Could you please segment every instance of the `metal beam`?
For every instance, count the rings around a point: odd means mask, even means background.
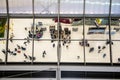
[[[107,72],[120,72],[120,67],[118,66],[119,67],[112,66],[114,67],[108,66],[60,66],[60,70],[63,71],[92,71]],[[27,66],[23,65],[24,66],[20,65],[19,66],[17,65],[12,65],[4,66],[6,65],[1,65],[0,67],[0,71],[7,71],[5,70],[10,71],[16,71],[17,70],[24,71],[22,70],[26,71],[31,70],[29,71],[35,70],[39,70],[37,71],[42,70],[55,71],[57,68],[57,66],[43,65],[45,66],[41,65],[42,66],[37,65],[33,65],[29,66],[31,65],[25,65]]]

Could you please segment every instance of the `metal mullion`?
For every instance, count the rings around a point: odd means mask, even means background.
[[[33,30],[33,34],[34,36],[34,27],[35,21],[34,8],[34,0],[32,0],[32,10],[33,14],[32,12],[33,16],[33,27],[32,25],[33,29],[31,30]],[[33,35],[32,38],[32,57],[34,57],[34,37]],[[33,58],[31,63],[32,65],[33,63]]]
[[[58,58],[58,66],[60,63],[60,25],[61,27],[60,23],[59,19],[60,21],[60,0],[58,0],[58,21],[57,25],[58,35],[58,56],[57,54]]]
[[[86,39],[89,41],[106,41],[106,39],[100,39],[102,40],[94,39]]]
[[[120,41],[120,40],[111,40],[114,41]]]
[[[6,4],[7,14],[7,33],[6,46],[6,50],[5,63],[6,66],[8,58],[8,52],[7,54],[8,49],[8,45],[9,41],[8,42],[9,36],[9,22],[10,24],[9,19],[9,7],[8,0],[6,0]]]
[[[84,0],[83,9],[83,35],[84,45],[85,43],[85,1],[87,0]],[[84,65],[86,65],[86,61],[85,52],[85,44],[83,47],[84,59]]]
[[[60,73],[61,75],[60,70],[60,58],[61,54],[60,56],[61,52],[61,49],[60,44],[61,46],[60,41],[60,33],[59,35],[60,31],[60,28],[59,27],[61,26],[59,21],[60,17],[60,0],[58,0],[58,21],[57,25],[58,35],[58,39],[57,52],[57,64],[56,77],[57,80],[60,80],[61,78]]]
[[[109,46],[110,50],[110,59],[111,67],[113,65],[112,56],[112,48],[111,41],[112,43],[111,36],[111,12],[112,0],[110,0],[109,11],[109,21],[108,19],[109,23],[108,21],[109,25],[108,23],[109,27],[109,38],[110,42]]]

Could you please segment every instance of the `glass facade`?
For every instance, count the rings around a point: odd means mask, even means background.
[[[72,63],[76,64],[76,63],[80,64],[80,63],[84,64],[88,63],[101,64],[120,64],[119,50],[120,36],[119,38],[120,32],[119,33],[120,27],[120,10],[119,12],[120,5],[120,1],[118,0],[112,0],[111,4],[109,0],[55,0],[23,0],[25,1],[17,0],[1,0],[0,3],[0,63],[34,63]],[[117,15],[117,17],[113,17],[112,15]],[[6,6],[7,2],[5,1],[8,1],[7,9]],[[6,16],[2,16],[5,12]],[[106,16],[101,16],[103,15],[108,15]],[[24,15],[28,15],[27,17]]]
[[[34,3],[35,7],[35,14],[57,14],[58,10],[57,8],[58,4],[57,5],[57,0],[34,0],[35,2],[34,1],[35,5]]]
[[[22,13],[27,14],[32,14],[32,0],[27,1],[29,0],[20,1],[22,0],[8,0],[9,2],[8,1],[9,5],[9,12],[12,14],[16,13],[19,14],[24,14]]]
[[[111,10],[111,14],[120,14],[120,8],[119,10],[120,5],[120,1],[118,0],[112,0],[112,5]]]
[[[109,8],[110,0],[104,0],[106,1],[102,0],[86,0],[85,4],[86,2],[85,13],[86,14],[109,14]]]
[[[0,13],[7,13],[6,6],[6,0],[1,0],[0,3]]]
[[[60,14],[83,14],[83,0],[60,0]]]

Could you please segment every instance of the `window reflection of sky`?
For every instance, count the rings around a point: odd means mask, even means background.
[[[86,0],[86,11],[85,9],[86,14],[108,14],[109,12],[109,5],[110,0]],[[63,14],[83,14],[83,8],[84,0],[60,0],[60,13]],[[47,14],[45,13],[51,14],[49,13],[53,14],[57,13],[58,4],[57,0],[34,0],[35,2],[35,13],[40,13]],[[9,6],[10,10],[9,8],[10,13],[27,13],[31,14],[32,12],[32,0],[27,1],[29,0],[20,1],[22,0],[8,0],[9,2]],[[114,14],[120,14],[120,0],[112,0],[112,4],[111,13]],[[7,0],[0,0],[0,13],[6,13],[6,3],[5,1]]]

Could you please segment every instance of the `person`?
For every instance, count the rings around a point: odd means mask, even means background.
[[[36,58],[37,57],[33,57],[33,62]]]
[[[21,46],[21,48],[24,52],[26,49],[26,48]]]
[[[77,59],[80,59],[80,56],[77,56]]]
[[[107,47],[103,46],[102,49],[105,49]]]
[[[10,36],[13,37],[11,38],[15,37],[13,33],[12,32]]]
[[[94,51],[94,47],[92,47],[91,49],[90,47],[89,53]]]
[[[68,45],[66,45],[67,50],[68,49]]]
[[[29,34],[31,34],[30,29],[29,32],[28,30]]]
[[[12,44],[13,40],[12,37],[10,37],[10,41]]]
[[[32,60],[32,58],[33,57],[29,56],[29,59]]]
[[[98,49],[102,48],[100,47],[102,46],[98,46]]]
[[[15,51],[17,51],[17,48],[15,48]]]
[[[51,40],[51,43],[53,43],[53,40]]]
[[[46,55],[46,51],[44,50],[43,54]]]
[[[55,46],[55,44],[53,44],[53,49]]]
[[[2,51],[5,55],[6,52],[4,48]]]
[[[17,44],[18,49],[22,48]]]
[[[46,55],[42,54],[42,57],[45,58],[45,56]]]
[[[106,43],[107,46],[110,42],[107,38]]]
[[[29,37],[27,37],[27,42],[30,43]]]
[[[44,58],[45,58],[46,52],[44,49],[42,56]]]
[[[27,42],[24,42],[25,46],[27,46],[27,43],[26,45]]]
[[[9,54],[11,52],[9,48],[7,51]]]
[[[26,32],[27,31],[27,27],[25,27]]]
[[[107,57],[106,56],[105,52],[103,55],[103,58]]]
[[[28,58],[26,54],[24,52],[24,56],[26,60]]]
[[[17,54],[13,52],[13,54],[11,55],[16,56]]]
[[[100,51],[102,50],[98,50],[98,53],[102,52]]]
[[[12,32],[10,35],[10,41],[13,42],[13,40],[14,34]]]
[[[64,43],[63,41],[63,45],[64,47]]]

